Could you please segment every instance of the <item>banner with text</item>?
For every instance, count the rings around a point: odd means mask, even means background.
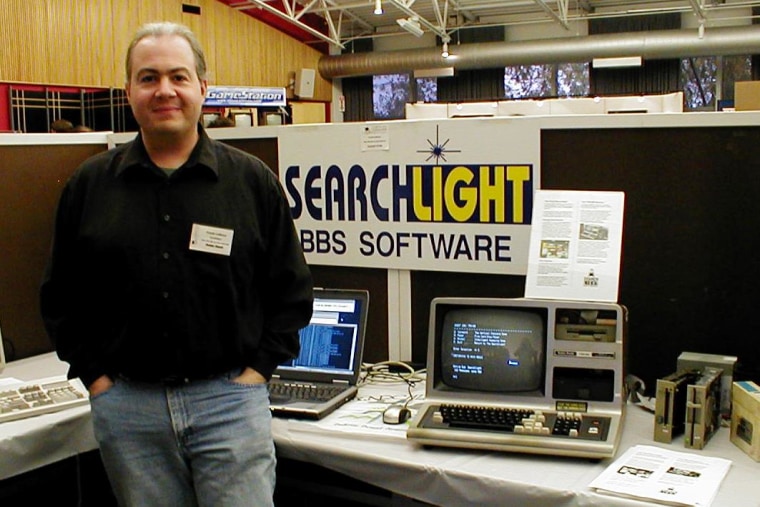
[[[285,106],[287,102],[285,88],[269,87],[214,86],[210,86],[207,91],[203,106],[210,107],[265,107]]]
[[[280,175],[308,261],[313,264],[400,269],[515,274],[526,274],[534,191],[539,187],[539,124],[523,119],[518,123],[502,118],[349,123],[309,126],[289,126],[279,136]]]

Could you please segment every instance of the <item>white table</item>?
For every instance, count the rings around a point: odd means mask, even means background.
[[[485,451],[422,447],[404,439],[389,436],[374,438],[369,436],[323,430],[323,424],[277,418],[272,425],[279,456],[313,463],[408,497],[447,507],[467,507],[503,505],[527,507],[567,507],[574,506],[627,507],[649,505],[645,502],[598,494],[588,488],[588,484],[611,463],[611,459],[596,461],[579,459]],[[732,465],[711,507],[760,507],[760,465],[730,442],[728,428],[721,428],[701,451],[683,448],[682,439],[667,445],[652,441],[653,415],[636,406],[629,405],[618,455],[631,446],[638,444],[663,446],[675,451],[702,453],[731,460]],[[371,389],[389,390],[387,386],[360,389],[360,397]],[[340,410],[328,417],[341,417]]]
[[[648,505],[644,502],[596,494],[587,486],[611,462],[510,453],[440,448],[424,448],[397,436],[398,430],[384,432],[377,436],[325,430],[320,423],[275,418],[273,432],[279,456],[315,464],[405,496],[448,507],[468,507],[502,505],[518,505],[522,507],[568,507],[572,506],[629,507]],[[0,479],[10,477],[96,448],[88,404],[61,412],[0,424]],[[760,464],[754,461],[730,442],[728,428],[721,428],[702,451],[684,449],[681,439],[668,445],[652,442],[653,416],[635,406],[628,406],[619,454],[631,446],[639,444],[663,446],[674,450],[698,453],[730,459],[733,463],[711,507],[760,507]],[[2,376],[28,380],[65,375],[66,367],[53,353],[8,363]],[[405,395],[406,387],[397,385],[363,386],[359,396]],[[348,406],[327,417],[337,419]]]

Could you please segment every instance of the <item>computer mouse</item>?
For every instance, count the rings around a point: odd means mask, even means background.
[[[404,406],[398,405],[392,405],[384,410],[383,415],[383,422],[386,424],[399,424],[403,423],[407,421],[411,415],[411,410]]]

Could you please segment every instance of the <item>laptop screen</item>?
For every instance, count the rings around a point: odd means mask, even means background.
[[[279,366],[277,372],[282,378],[299,373],[320,373],[338,377],[343,376],[350,378],[359,371],[365,331],[367,306],[367,291],[317,289],[314,295],[313,313],[310,323],[299,331],[301,349],[298,357]]]

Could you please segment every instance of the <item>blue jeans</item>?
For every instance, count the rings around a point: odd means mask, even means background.
[[[91,399],[94,429],[107,474],[119,504],[124,506],[157,507],[205,507],[272,506],[275,481],[275,456],[271,430],[268,392],[265,384],[240,384],[230,380],[238,375],[237,370],[214,379],[197,381],[175,387],[116,379],[113,387]]]

